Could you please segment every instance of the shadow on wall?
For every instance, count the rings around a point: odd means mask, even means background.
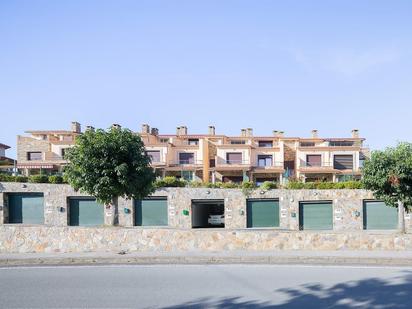
[[[189,302],[166,308],[224,308],[228,309],[235,308],[292,308],[296,309],[319,308],[338,308],[342,309],[351,308],[393,308],[397,309],[412,308],[411,297],[412,299],[412,272],[407,272],[404,276],[397,277],[390,281],[374,278],[337,284],[330,287],[326,287],[320,284],[310,284],[304,285],[291,289],[280,289],[273,292],[278,292],[285,293],[288,299],[285,303],[273,305],[268,301],[260,301],[256,300],[248,301],[241,297],[222,298],[217,300],[210,298],[204,298],[191,302]]]

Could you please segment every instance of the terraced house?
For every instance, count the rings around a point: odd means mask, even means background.
[[[146,147],[147,153],[152,158],[152,165],[159,177],[174,176],[188,180],[210,182],[232,182],[253,181],[259,184],[265,181],[281,181],[292,178],[296,178],[306,181],[340,181],[360,178],[360,169],[369,152],[363,145],[364,139],[359,137],[359,130],[352,130],[352,136],[345,138],[321,138],[314,129],[311,138],[286,137],[282,131],[273,131],[272,136],[254,136],[252,128],[242,129],[239,136],[228,136],[220,134],[216,134],[215,127],[209,126],[207,134],[189,134],[187,126],[177,127],[175,134],[160,134],[158,128],[150,128],[148,124],[143,124],[140,135]],[[80,123],[73,122],[71,131],[26,131],[32,136],[26,137],[18,136],[18,168],[26,174],[38,173],[42,171],[52,172],[60,172],[66,163],[63,157],[65,149],[74,145],[75,139],[81,132]]]
[[[152,158],[152,165],[160,176],[172,175],[190,180],[201,180],[205,182],[226,181],[239,182],[250,180],[259,184],[265,181],[280,181],[291,177],[300,179],[304,181],[341,181],[351,179],[359,179],[361,175],[360,169],[369,152],[363,145],[364,139],[359,137],[359,130],[352,130],[352,135],[347,138],[319,138],[317,130],[313,130],[311,138],[285,137],[283,131],[273,131],[272,136],[254,136],[252,128],[242,129],[239,136],[216,135],[214,126],[209,127],[208,134],[189,134],[186,126],[178,127],[174,135],[161,135],[156,127],[150,130],[149,125],[144,124],[140,134],[147,148],[147,152]]]

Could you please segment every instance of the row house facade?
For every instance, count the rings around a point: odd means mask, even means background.
[[[14,169],[15,160],[12,159],[6,156],[6,150],[10,149],[10,146],[6,145],[7,144],[0,143],[0,172],[5,173],[12,173]]]
[[[233,182],[252,181],[259,184],[265,181],[276,181],[281,182],[287,179],[299,179],[303,181],[340,181],[360,178],[362,162],[368,155],[368,150],[363,145],[364,139],[359,137],[359,130],[353,130],[351,136],[347,138],[320,138],[317,131],[313,129],[311,138],[285,137],[284,132],[275,130],[271,136],[254,136],[252,128],[242,129],[239,136],[229,136],[216,134],[215,127],[209,126],[207,134],[189,134],[187,127],[183,126],[178,127],[175,134],[159,134],[159,130],[144,123],[139,134],[145,145],[147,153],[151,158],[153,167],[159,177],[173,176],[193,181],[214,182]],[[74,122],[70,131],[26,131],[31,136],[18,136],[18,162],[17,166],[22,173],[29,174],[47,171],[48,173],[61,172],[63,167],[67,163],[64,159],[64,153],[65,149],[73,146],[76,138],[81,132],[80,124]]]

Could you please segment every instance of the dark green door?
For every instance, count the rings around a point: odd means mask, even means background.
[[[398,215],[397,208],[387,206],[384,202],[378,201],[365,201],[363,205],[363,219],[364,229],[382,229],[380,230],[389,229],[397,229],[398,225]]]
[[[168,226],[168,215],[167,198],[148,198],[150,199],[136,200],[135,203],[135,225],[140,226]]]
[[[263,199],[257,200],[247,200],[247,228],[258,227],[279,227],[279,203],[277,200]]]
[[[72,226],[96,226],[104,224],[104,205],[97,203],[96,199],[90,198],[69,198],[69,205],[70,209],[69,211],[70,215],[69,224]]]
[[[8,193],[9,217],[9,223],[39,224],[44,224],[44,198],[42,193]]]
[[[301,230],[333,230],[333,211],[332,202],[301,202],[299,206],[299,225]]]

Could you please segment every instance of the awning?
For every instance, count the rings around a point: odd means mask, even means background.
[[[17,164],[17,168],[34,169],[53,169],[54,167],[54,165],[50,164]]]

